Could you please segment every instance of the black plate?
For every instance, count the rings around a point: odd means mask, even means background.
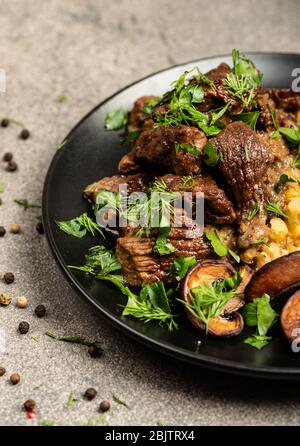
[[[136,339],[161,352],[194,364],[236,373],[275,378],[300,378],[300,356],[292,352],[288,344],[279,333],[271,344],[260,352],[242,342],[247,335],[245,332],[232,340],[203,339],[184,319],[180,323],[180,329],[171,333],[155,324],[145,324],[134,319],[121,317],[121,309],[119,304],[125,304],[125,299],[118,291],[108,284],[96,280],[82,273],[69,270],[66,265],[79,265],[84,263],[84,255],[90,247],[96,243],[94,239],[89,237],[78,239],[69,236],[59,230],[54,221],[72,218],[89,209],[89,205],[82,196],[82,191],[86,185],[105,176],[116,174],[118,161],[126,150],[119,147],[119,132],[104,132],[104,121],[106,113],[121,106],[128,110],[132,108],[133,101],[140,96],[149,94],[160,95],[169,87],[170,83],[184,71],[198,65],[203,72],[215,67],[221,62],[232,63],[229,55],[200,60],[171,68],[152,75],[122,90],[102,103],[89,113],[67,136],[67,145],[56,153],[50,166],[45,182],[43,196],[43,220],[47,236],[55,257],[67,276],[82,294],[89,301],[117,327]],[[249,53],[249,56],[264,74],[264,86],[290,87],[292,79],[291,75],[293,68],[300,67],[300,54]],[[198,339],[202,340],[199,352],[195,351]]]

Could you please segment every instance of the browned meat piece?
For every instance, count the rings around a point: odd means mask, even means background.
[[[213,142],[221,154],[222,158],[219,164],[220,169],[231,193],[239,211],[240,233],[239,243],[240,247],[246,248],[264,234],[265,228],[265,216],[263,212],[259,212],[250,223],[247,219],[249,213],[255,206],[258,202],[262,211],[265,198],[263,184],[263,178],[266,172],[269,162],[272,161],[272,154],[268,143],[256,133],[246,124],[242,122],[233,122],[226,127],[218,136],[212,139]]]
[[[119,192],[121,186],[126,185],[129,194],[136,191],[143,191],[147,190],[150,180],[149,175],[137,173],[139,174],[135,174],[126,176],[118,175],[110,177],[105,177],[98,181],[86,187],[84,191],[85,194],[94,201],[96,197],[98,191],[102,189],[107,190],[114,192]]]
[[[144,108],[147,103],[152,100],[159,100],[159,97],[155,96],[143,96],[135,101],[133,109],[130,115],[128,127],[129,131],[141,130],[142,129],[152,127],[154,121],[144,112]]]
[[[139,169],[140,165],[146,165],[158,168],[168,167],[176,173],[184,175],[198,174],[201,170],[201,163],[198,157],[183,150],[176,151],[176,144],[189,143],[196,146],[201,152],[205,145],[207,140],[203,132],[193,127],[183,125],[176,127],[160,127],[146,130],[139,136],[130,152],[122,158],[119,164],[119,169],[120,173],[125,174]]]
[[[273,99],[276,105],[276,108],[281,109],[288,112],[297,112],[300,108],[300,93],[293,92],[291,89],[285,89],[271,88],[266,90],[271,98]]]
[[[232,223],[236,217],[232,204],[226,196],[224,191],[220,189],[214,179],[210,175],[206,174],[199,176],[194,176],[193,178],[176,176],[172,174],[167,174],[159,179],[162,180],[167,184],[169,190],[182,192],[187,191],[193,192],[193,196],[201,192],[204,194],[204,201],[205,223],[215,224],[220,225],[218,224]]]
[[[152,252],[155,239],[151,238],[138,238],[134,236],[121,237],[117,240],[116,251],[117,258],[123,266],[124,276],[125,282],[133,286],[141,286],[146,283],[154,282],[158,280],[162,280],[166,282],[170,281],[168,274],[170,266],[177,256],[194,256],[198,259],[202,259],[212,257],[213,253],[210,247],[203,238],[203,236],[191,239],[183,239],[184,231],[182,228],[176,228],[177,234],[177,238],[173,237],[171,232],[169,240],[177,250],[173,254],[161,257],[155,257]],[[176,231],[173,235],[176,236]]]

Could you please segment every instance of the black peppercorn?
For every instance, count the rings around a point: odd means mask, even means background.
[[[9,123],[10,123],[9,119],[5,118],[3,118],[1,122],[1,126],[4,127],[8,127]]]
[[[39,234],[44,234],[44,229],[43,225],[41,221],[39,221],[36,225],[36,229]]]
[[[102,412],[107,412],[110,408],[110,403],[107,401],[105,400],[101,402],[99,406],[99,411]]]
[[[0,367],[0,377],[1,377],[6,373],[6,369],[2,367]]]
[[[16,162],[12,160],[13,161],[9,161],[7,165],[5,170],[11,172],[13,172],[17,170],[18,168],[18,166]]]
[[[3,237],[6,233],[6,231],[4,227],[2,226],[0,226],[0,237]]]
[[[97,358],[101,356],[103,352],[102,351],[102,350],[93,345],[89,347],[88,350],[89,355],[93,358]]]
[[[13,385],[15,385],[19,383],[20,381],[20,375],[18,373],[14,373],[10,376],[10,380]]]
[[[85,392],[84,397],[85,395],[85,398],[91,401],[92,400],[96,397],[97,393],[97,391],[93,388],[88,388]]]
[[[28,129],[22,129],[22,131],[20,133],[20,138],[24,140],[28,139],[30,137],[30,133]]]
[[[26,401],[25,401],[23,406],[26,411],[31,411],[35,409],[36,404],[34,400],[30,399]]]
[[[9,284],[13,283],[15,278],[13,273],[11,272],[6,272],[3,277],[5,282],[8,284]]]
[[[10,152],[6,152],[5,154],[4,152],[3,159],[2,157],[3,161],[8,162],[12,160],[13,158],[13,154]]]
[[[36,316],[40,318],[44,317],[46,313],[46,309],[44,305],[41,304],[39,305],[35,308],[35,312]]]
[[[27,334],[29,330],[30,326],[28,322],[24,321],[22,321],[22,323],[21,321],[19,325],[18,329],[19,327],[19,332],[22,334]]]

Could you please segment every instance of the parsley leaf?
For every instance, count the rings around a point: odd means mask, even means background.
[[[96,233],[100,233],[103,238],[105,238],[104,234],[97,223],[89,217],[87,213],[85,213],[75,218],[68,221],[55,221],[59,228],[67,234],[75,237],[80,238],[84,237],[89,231],[94,237]]]
[[[200,152],[199,148],[192,144],[188,143],[178,143],[176,140],[175,143],[175,150],[177,154],[180,151],[184,151],[198,157],[199,156],[201,155],[201,150]]]
[[[215,252],[218,256],[222,257],[228,254],[238,263],[240,262],[240,257],[232,250],[228,247],[226,245],[221,239],[218,231],[214,229],[214,232],[205,232],[205,235],[210,242]]]
[[[214,143],[210,141],[208,141],[204,147],[203,153],[204,157],[204,161],[208,166],[213,167],[217,165],[221,158],[220,154]]]
[[[18,198],[20,199],[15,199],[14,202],[15,202],[21,206],[25,207],[24,208],[24,210],[26,210],[30,208],[41,208],[41,205],[33,203],[31,203],[26,199]]]
[[[168,255],[176,251],[176,249],[171,243],[167,241],[167,238],[170,232],[170,227],[165,227],[167,228],[161,228],[153,248],[153,252],[154,254],[163,255]]]
[[[231,120],[236,121],[242,121],[249,125],[253,130],[256,130],[256,126],[258,119],[260,115],[260,111],[253,111],[251,112],[247,112],[238,114],[230,115],[229,116]]]
[[[287,141],[292,145],[296,145],[300,144],[300,129],[296,127],[288,128],[284,127],[280,127],[273,133],[272,138],[274,139],[280,134],[284,136]]]
[[[105,126],[107,130],[118,130],[123,128],[127,125],[128,121],[128,114],[121,106],[119,109],[107,113],[105,121]]]
[[[150,117],[152,114],[154,108],[159,104],[160,100],[160,99],[151,98],[145,105],[144,104],[143,110],[146,115]]]
[[[275,186],[275,190],[277,194],[281,191],[285,183],[290,182],[297,182],[299,181],[295,179],[286,174],[282,174],[280,177],[279,181],[277,182]]]
[[[120,144],[122,145],[126,145],[131,144],[139,137],[142,132],[142,130],[136,130],[138,131],[133,131],[128,133],[124,138],[123,136],[120,140]]]
[[[255,348],[259,350],[263,348],[269,344],[272,339],[272,337],[270,336],[265,336],[254,334],[244,340],[244,343],[248,344]]]
[[[170,268],[169,274],[171,278],[175,278],[178,282],[179,281],[185,277],[188,272],[197,262],[195,256],[186,257],[182,256],[178,256],[171,265]]]
[[[98,278],[116,273],[120,274],[122,267],[121,263],[118,261],[116,256],[114,252],[101,245],[97,245],[89,249],[88,253],[85,257],[85,265],[81,266],[67,266],[70,268],[80,270],[88,273]],[[122,277],[118,275],[118,279],[122,281]]]

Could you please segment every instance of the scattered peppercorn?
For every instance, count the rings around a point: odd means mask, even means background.
[[[22,296],[18,298],[16,302],[16,306],[20,308],[26,308],[28,304],[28,301],[26,297],[24,296]]]
[[[19,233],[21,229],[21,225],[19,224],[12,224],[10,227],[10,229],[11,233],[15,234]]]
[[[2,205],[2,199],[0,197],[0,205]]]
[[[41,221],[39,221],[36,225],[36,229],[39,234],[44,234],[44,229],[43,225]]]
[[[26,411],[31,411],[35,409],[36,404],[34,400],[30,399],[25,401],[23,406]]]
[[[6,233],[6,231],[4,227],[2,226],[0,226],[0,237],[3,237]]]
[[[1,377],[6,373],[6,369],[2,367],[0,367],[0,377]]]
[[[10,304],[12,300],[11,296],[7,293],[1,293],[0,296],[0,304],[6,306],[10,305]]]
[[[13,273],[11,272],[6,272],[3,277],[5,282],[8,284],[9,284],[13,283],[15,278]]]
[[[35,312],[36,316],[40,318],[44,317],[46,313],[46,309],[44,305],[41,304],[39,305],[35,308]]]
[[[99,411],[102,412],[107,412],[110,408],[110,403],[108,401],[104,400],[100,403],[99,407]]]
[[[93,400],[96,396],[97,395],[97,391],[93,388],[89,388],[85,391],[85,395],[84,393],[85,398],[89,400],[89,401]]]
[[[13,172],[17,170],[18,168],[18,166],[16,162],[12,160],[13,161],[9,161],[5,170],[8,171]]]
[[[30,137],[30,133],[28,129],[22,129],[22,131],[20,133],[20,138],[24,140],[28,139]]]
[[[18,328],[20,333],[23,334],[27,334],[29,330],[30,326],[28,322],[24,321],[20,322],[20,323]]]
[[[8,118],[3,118],[1,122],[1,126],[4,127],[8,127],[10,122]]]
[[[3,161],[8,162],[12,161],[13,157],[13,154],[10,152],[6,152],[5,154],[4,152],[3,159],[2,157]]]
[[[101,356],[102,354],[102,350],[99,349],[95,346],[93,345],[89,347],[88,350],[89,355],[93,358],[97,358]]]
[[[15,385],[19,383],[21,378],[20,379],[20,375],[18,373],[14,373],[10,376],[10,380],[13,385]]]

